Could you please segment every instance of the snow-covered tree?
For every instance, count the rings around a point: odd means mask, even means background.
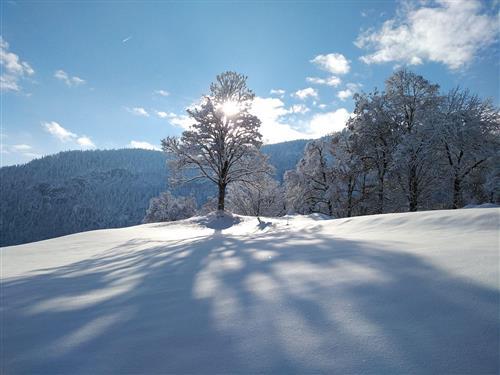
[[[358,158],[366,165],[375,170],[376,174],[376,190],[377,202],[375,203],[374,212],[379,213],[384,213],[386,209],[387,195],[387,181],[388,173],[391,169],[393,160],[392,156],[396,146],[397,146],[393,122],[391,117],[389,116],[388,105],[385,95],[376,90],[369,94],[357,94],[354,96],[355,104],[354,116],[348,121],[348,127],[357,138],[358,147],[353,151],[357,153]]]
[[[474,170],[483,165],[488,159],[493,158],[499,146],[498,140],[500,123],[500,116],[497,108],[492,105],[490,101],[483,101],[479,97],[459,88],[455,88],[448,93],[442,105],[442,117],[439,125],[436,129],[447,161],[445,164],[452,181],[452,189],[453,193],[452,204],[453,209],[463,207],[463,198],[462,194],[464,181]]]
[[[483,189],[484,199],[483,201],[496,204],[500,204],[500,152],[497,146],[497,150],[494,156],[487,161],[484,166],[485,172],[483,173],[484,177]]]
[[[316,212],[322,213],[332,216],[334,209],[334,198],[332,195],[332,188],[334,184],[332,180],[331,161],[328,160],[329,156],[329,142],[325,139],[320,139],[308,143],[305,148],[304,155],[297,165],[295,170],[285,172],[286,199],[288,211],[302,214],[306,214]]]
[[[369,169],[356,150],[360,147],[358,136],[346,129],[344,131],[337,133],[323,139],[312,141],[306,145],[303,158],[298,162],[295,170],[285,173],[286,198],[288,211],[304,214],[317,212],[332,216],[343,217],[366,212],[365,206],[361,206],[361,202],[365,201],[369,192],[374,189],[369,178]]]
[[[467,91],[456,89],[444,97],[439,91],[439,87],[420,76],[403,68],[395,73],[386,81],[385,91],[380,92],[376,90],[368,94],[361,93],[354,96],[356,104],[354,113],[347,125],[348,130],[332,135],[330,144],[325,139],[310,142],[295,169],[285,174],[286,195],[288,211],[301,213],[322,212],[330,215],[341,216],[399,211],[451,207],[462,207],[465,203],[497,202],[500,198],[499,179],[500,111],[488,101],[482,100]]]
[[[194,216],[196,212],[196,202],[194,197],[175,197],[168,191],[160,194],[160,196],[151,199],[149,207],[143,220],[143,223],[174,221],[185,219]]]
[[[184,132],[180,138],[168,137],[162,140],[163,150],[171,156],[170,165],[175,174],[177,182],[184,182],[202,178],[210,180],[218,186],[218,210],[224,210],[225,204],[226,188],[230,183],[247,181],[250,176],[263,175],[269,172],[263,156],[259,150],[262,144],[259,128],[261,121],[249,112],[255,94],[246,86],[247,77],[234,72],[226,72],[217,76],[216,81],[210,85],[210,94],[203,98],[200,105],[187,111],[193,122],[190,128]]]
[[[244,181],[233,184],[228,189],[228,205],[231,211],[238,214],[252,216],[266,216],[273,217],[285,215],[284,191],[278,182],[269,176],[265,176],[252,179],[251,181]]]
[[[440,101],[439,86],[431,83],[422,77],[403,68],[395,73],[386,81],[386,90],[385,94],[388,107],[388,115],[397,138],[397,146],[394,155],[395,161],[392,166],[393,177],[397,180],[399,186],[404,194],[410,211],[416,211],[422,203],[425,196],[431,189],[433,180],[436,176],[432,172],[434,163],[436,159],[436,139],[433,129],[435,122],[439,121],[438,108]]]
[[[355,134],[346,129],[341,132],[337,133],[332,136],[330,147],[331,161],[332,186],[330,188],[331,192],[330,194],[335,202],[334,206],[335,216],[344,217],[352,217],[354,214],[367,213],[360,204],[365,200],[372,189],[372,184],[369,174],[369,169],[368,165],[360,156],[359,149],[363,147],[360,143],[360,138]]]

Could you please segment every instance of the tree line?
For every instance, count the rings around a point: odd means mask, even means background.
[[[170,168],[176,172],[172,184],[203,178],[213,182],[218,188],[217,210],[225,210],[227,201],[229,210],[241,214],[257,216],[279,216],[288,213],[308,214],[317,212],[336,217],[348,217],[357,215],[450,208],[460,208],[468,204],[498,203],[500,199],[499,127],[500,121],[499,109],[489,100],[484,100],[459,86],[443,94],[439,86],[406,69],[399,69],[386,80],[384,90],[356,94],[354,112],[343,131],[307,143],[302,157],[293,170],[287,171],[281,184],[273,178],[273,169],[259,150],[262,144],[259,130],[260,120],[249,113],[254,94],[246,87],[246,77],[233,72],[220,74],[211,88],[211,93],[203,98],[199,107],[188,112],[193,121],[192,127],[179,138],[169,137],[163,140],[163,148],[170,159]],[[155,221],[151,216],[146,215],[145,221]],[[148,215],[155,204],[152,200]],[[170,200],[178,199],[169,195]]]

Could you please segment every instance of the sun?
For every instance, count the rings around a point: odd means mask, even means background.
[[[238,102],[234,101],[225,101],[221,106],[221,108],[224,114],[228,117],[234,116],[235,115],[240,112],[240,107]]]

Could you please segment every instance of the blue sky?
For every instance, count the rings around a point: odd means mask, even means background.
[[[262,132],[267,143],[293,139],[316,137],[341,129],[353,108],[352,93],[359,90],[370,91],[375,87],[381,88],[385,79],[399,66],[405,65],[446,89],[459,84],[499,103],[498,25],[498,1],[390,1],[254,2],[205,1],[181,2],[117,2],[1,1],[1,85],[2,165],[24,163],[35,157],[71,149],[114,148],[132,147],[159,148],[160,139],[168,135],[179,135],[187,125],[184,109],[204,95],[217,73],[233,69],[248,76],[248,84],[257,95],[253,111],[263,120]]]

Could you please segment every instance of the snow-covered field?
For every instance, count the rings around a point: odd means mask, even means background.
[[[259,225],[256,219],[243,217],[231,227],[228,218],[221,223],[211,217],[191,219],[183,222],[142,225],[128,228],[87,232],[1,250],[2,290],[1,374],[194,373],[460,373],[479,374],[499,372],[500,287],[499,282],[499,207],[462,210],[380,215],[338,220],[325,220],[319,216],[266,219],[267,224]]]

